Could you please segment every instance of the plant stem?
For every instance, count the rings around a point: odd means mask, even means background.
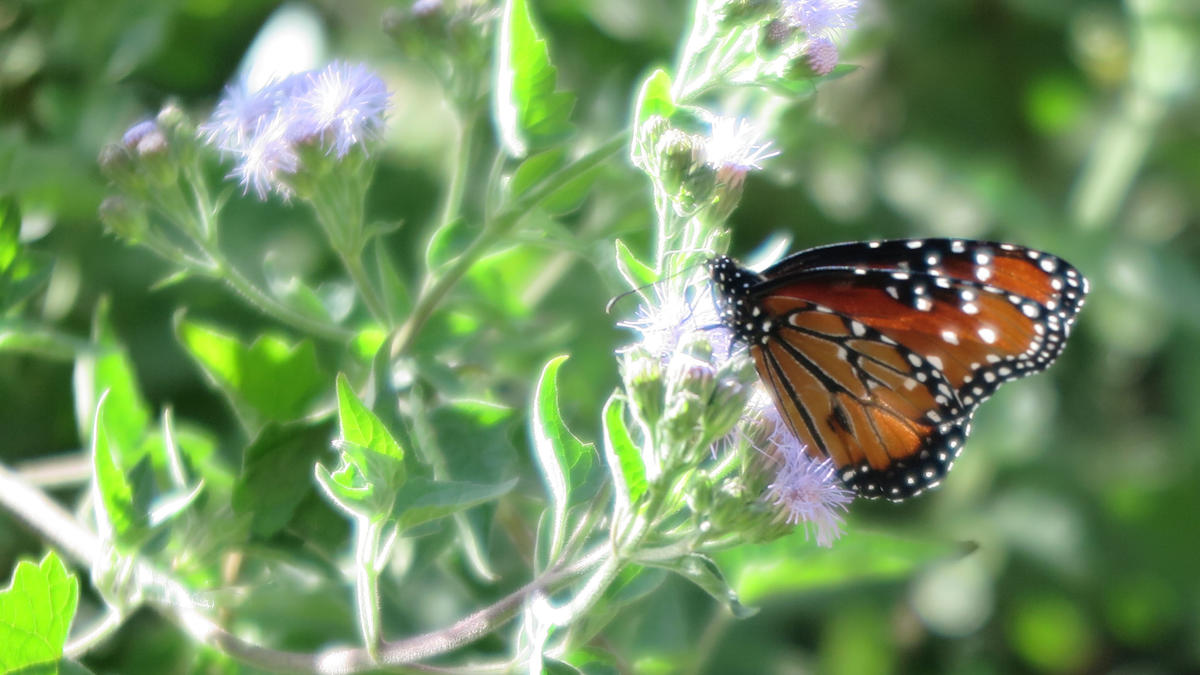
[[[134,559],[135,575],[143,588],[153,587],[154,592],[145,594],[147,604],[177,625],[191,637],[249,665],[267,670],[322,675],[343,675],[377,670],[380,664],[399,667],[451,651],[485,636],[511,620],[534,593],[550,591],[601,563],[608,557],[609,547],[604,543],[571,563],[552,569],[488,607],[481,609],[446,628],[422,635],[382,644],[377,662],[365,649],[335,648],[316,653],[273,650],[249,643],[228,632],[201,612],[202,605],[193,601],[190,589],[142,559]],[[102,562],[104,548],[98,535],[85,527],[43,492],[28,485],[6,466],[0,462],[0,506],[15,514],[51,544],[82,566],[90,568]]]
[[[361,634],[368,654],[372,659],[377,659],[381,638],[380,626],[381,620],[378,585],[378,571],[376,562],[382,529],[381,524],[364,517],[357,518],[355,570],[356,574],[356,604]]]
[[[407,321],[392,335],[390,353],[393,359],[406,353],[411,347],[418,333],[437,308],[442,300],[482,255],[515,226],[525,214],[554,192],[598,165],[623,148],[627,142],[627,132],[619,134],[558,172],[548,177],[485,225],[483,230],[437,279],[427,280]]]

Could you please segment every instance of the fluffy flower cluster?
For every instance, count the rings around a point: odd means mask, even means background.
[[[757,410],[752,415],[758,424],[771,430],[764,447],[759,449],[777,466],[774,481],[768,486],[766,498],[782,510],[785,520],[790,524],[802,524],[807,534],[815,534],[816,544],[828,548],[840,534],[847,505],[853,500],[853,494],[838,482],[831,459],[815,460],[808,455],[805,447],[788,428],[764,390],[752,399],[750,407]]]
[[[804,32],[806,39],[802,48],[803,52],[814,72],[822,75],[830,73],[838,62],[838,52],[833,40],[842,32],[855,26],[855,17],[859,8],[859,0],[784,0],[782,16],[785,23],[795,29]]]
[[[291,194],[285,178],[301,169],[300,146],[314,144],[339,159],[345,157],[352,149],[378,137],[383,128],[390,95],[382,80],[364,65],[335,62],[320,70],[294,74],[251,92],[244,84],[230,86],[208,122],[200,128],[205,140],[222,151],[233,155],[237,162],[231,176],[237,178],[246,192],[252,190],[263,200],[272,189],[285,197]]]
[[[742,422],[717,442],[717,447],[729,449],[749,444],[748,451],[759,455],[751,463],[762,467],[772,479],[761,497],[763,502],[771,505],[781,520],[791,525],[800,525],[822,546],[828,547],[840,535],[844,512],[854,496],[837,481],[832,462],[813,460],[780,416],[765,389],[757,382],[747,404],[745,396],[723,398],[713,395],[707,406],[736,405],[736,410],[707,411],[706,415],[723,414]],[[700,370],[710,379],[724,369],[729,359],[742,357],[730,330],[721,323],[709,289],[692,297],[664,294],[657,305],[640,309],[637,319],[621,324],[639,331],[640,340],[632,349],[646,352],[658,361],[657,372],[665,373],[668,380]],[[700,359],[687,348],[699,338],[712,347],[705,359]],[[676,389],[667,384],[668,400]]]
[[[761,169],[761,161],[779,155],[779,151],[772,149],[770,141],[764,141],[756,127],[744,119],[719,116],[711,120],[711,131],[705,142],[703,149],[704,162],[718,171],[718,182],[739,186],[748,171]]]

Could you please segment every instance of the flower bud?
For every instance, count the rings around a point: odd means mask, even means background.
[[[720,438],[727,434],[744,414],[746,404],[753,389],[730,377],[717,382],[708,404],[705,409],[702,422],[705,434],[712,438]]]
[[[135,163],[132,155],[123,145],[115,144],[107,144],[102,148],[98,158],[98,163],[102,174],[116,185],[124,189],[132,191],[139,191],[144,188],[144,180],[137,172]]]
[[[643,350],[638,352],[629,354],[623,364],[625,387],[634,406],[636,414],[649,426],[656,424],[663,414],[665,387],[660,361]]]
[[[142,239],[149,226],[147,217],[144,209],[132,205],[124,197],[112,196],[105,199],[101,204],[99,210],[100,220],[108,230],[130,243],[137,243]]]
[[[693,392],[684,390],[669,396],[666,405],[666,410],[661,424],[671,438],[678,439],[686,439],[693,435],[698,428],[698,424],[703,412],[703,403]]]

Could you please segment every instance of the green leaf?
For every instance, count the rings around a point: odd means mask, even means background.
[[[643,82],[638,94],[635,105],[635,134],[644,122],[655,115],[670,119],[677,109],[671,93],[672,84],[670,76],[666,71],[660,68],[652,72]]]
[[[21,224],[21,216],[19,207],[15,198],[8,195],[0,198],[0,280],[6,279],[13,268],[21,252],[19,237]]]
[[[515,171],[509,184],[511,198],[515,199],[523,195],[564,164],[565,152],[562,148],[554,148],[531,156],[523,161]]]
[[[572,130],[569,119],[574,103],[574,95],[556,91],[556,69],[550,62],[548,48],[533,22],[526,0],[506,0],[502,11],[496,45],[493,114],[505,152],[514,157],[523,157],[531,150],[545,147],[569,134]]]
[[[603,415],[605,460],[608,465],[619,502],[628,511],[632,505],[637,503],[647,488],[645,468],[640,450],[632,440],[624,420],[624,401],[614,394],[609,399],[604,408]]]
[[[642,289],[656,283],[660,277],[653,267],[640,260],[621,240],[617,239],[615,243],[616,247],[616,260],[619,272],[630,287],[642,293]]]
[[[380,290],[391,319],[396,320],[406,317],[411,311],[413,302],[407,286],[394,265],[391,255],[381,239],[375,242],[375,250],[377,271],[380,282]]]
[[[261,335],[249,346],[219,329],[179,317],[176,322],[177,337],[211,382],[229,399],[242,422],[253,432],[269,422],[287,422],[297,420],[310,412],[310,405],[325,388],[325,377],[320,371],[314,346],[308,339],[295,344],[275,335]]]
[[[16,319],[0,318],[0,352],[21,353],[45,359],[66,360],[74,360],[92,348],[87,341],[55,330],[49,327],[33,322]]]
[[[511,490],[518,483],[516,478],[497,484],[481,484],[464,482],[436,481],[422,477],[414,477],[403,486],[397,495],[393,513],[399,529],[402,532],[433,520],[439,519],[498,498]]]
[[[371,451],[403,461],[404,453],[399,444],[379,418],[359,400],[344,374],[339,372],[336,383],[338,404],[338,413],[341,436],[343,440],[363,447]],[[404,476],[399,477],[402,482]],[[399,487],[399,483],[392,486]]]
[[[550,497],[553,517],[548,560],[556,560],[565,530],[567,509],[571,502],[571,490],[584,482],[591,467],[595,451],[594,446],[582,443],[565,426],[559,410],[557,391],[557,374],[562,364],[569,357],[562,355],[550,360],[544,368],[533,398],[530,425],[535,458]]]
[[[427,268],[432,271],[441,269],[458,256],[470,243],[474,234],[474,230],[467,221],[462,218],[456,218],[438,226],[430,238],[425,257]]]
[[[76,610],[79,594],[78,579],[67,570],[57,553],[50,551],[37,566],[28,560],[17,563],[10,585],[0,593],[0,672],[6,673],[40,664],[54,664],[62,658],[65,641]]]
[[[278,252],[273,251],[268,253],[263,262],[263,271],[271,293],[287,306],[311,319],[324,323],[333,324],[334,320],[318,294],[289,270],[287,265],[281,262]]]
[[[129,551],[144,539],[146,532],[145,512],[135,500],[134,491],[133,472],[127,474],[122,465],[121,459],[125,453],[120,445],[119,435],[113,432],[109,418],[109,395],[105,392],[98,402],[95,412],[91,446],[93,470],[93,485],[98,498],[96,510],[102,537],[106,540],[117,543],[122,550]],[[139,462],[137,477],[143,483],[147,477],[148,462]],[[144,493],[144,485],[138,485]]]
[[[738,595],[729,585],[717,564],[707,556],[694,553],[666,564],[651,563],[674,572],[694,583],[712,597],[725,605],[735,618],[746,618],[756,613],[758,609],[744,606],[738,599]]]
[[[97,409],[100,396],[106,392],[106,419],[108,432],[112,435],[116,451],[129,453],[138,448],[141,440],[151,423],[151,411],[142,394],[130,358],[119,342],[109,322],[109,302],[104,298],[98,303],[93,319],[92,338],[95,348],[80,354],[75,363],[73,381],[76,417],[82,439],[90,442],[94,414]],[[127,466],[132,463],[132,458],[124,457]]]
[[[329,434],[327,425],[292,424],[286,425],[268,424],[244,451],[242,473],[233,491],[233,508],[240,515],[249,516],[253,533],[262,537],[270,536],[286,525],[300,502],[311,492],[313,485],[310,478],[313,465],[329,447]]]
[[[907,539],[859,530],[847,532],[829,549],[818,547],[798,532],[763,545],[745,545],[719,553],[716,557],[728,574],[732,586],[743,600],[750,604],[761,604],[769,598],[784,594],[826,589],[865,581],[906,577],[922,566],[932,561],[962,554],[967,550],[962,543]]]

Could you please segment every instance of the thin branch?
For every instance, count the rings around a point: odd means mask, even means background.
[[[134,560],[134,574],[139,586],[150,591],[144,594],[148,604],[195,640],[209,645],[249,665],[272,671],[326,675],[345,675],[376,670],[382,665],[401,670],[426,670],[414,663],[462,647],[492,632],[513,618],[532,594],[551,590],[606,560],[608,551],[605,545],[592,550],[573,563],[551,570],[488,607],[478,610],[446,628],[410,638],[384,643],[376,663],[364,648],[334,648],[315,653],[269,649],[243,640],[225,630],[202,612],[206,607],[194,600],[190,589],[144,560]],[[108,551],[98,535],[83,525],[43,492],[29,485],[4,464],[0,463],[0,505],[15,515],[76,563],[89,569],[103,563]]]

